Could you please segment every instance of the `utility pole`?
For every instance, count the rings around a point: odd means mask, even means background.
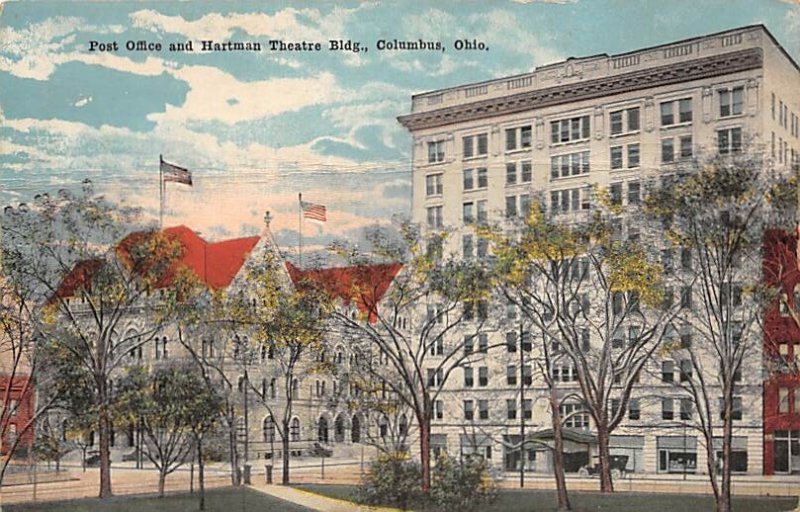
[[[524,406],[525,400],[525,383],[524,360],[523,339],[524,333],[522,320],[520,321],[519,336],[519,354],[520,376],[520,437],[520,472],[519,476],[520,480],[520,488],[524,488],[524,474],[526,458],[525,457],[525,410]]]

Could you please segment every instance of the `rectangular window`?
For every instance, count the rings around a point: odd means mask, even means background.
[[[672,138],[667,139],[663,139],[661,143],[661,157],[662,163],[669,163],[674,162],[674,154],[675,156],[674,147],[674,143]]]
[[[522,368],[522,381],[525,386],[532,386],[532,367],[529,365],[524,365]]]
[[[532,399],[524,399],[523,402],[523,415],[524,419],[532,419]]]
[[[637,181],[632,181],[628,183],[628,204],[631,205],[639,204],[641,200],[641,184]]]
[[[435,229],[443,228],[442,206],[435,206],[433,207],[427,207],[427,222],[428,228]]]
[[[532,126],[528,125],[529,126],[524,126],[520,128],[520,148],[530,148],[532,141]]]
[[[680,398],[680,420],[689,420],[692,418],[693,406],[691,398]]]
[[[517,196],[507,196],[505,199],[506,204],[506,208],[505,213],[507,218],[515,217],[518,215],[517,206]]]
[[[484,399],[478,401],[479,414],[479,419],[484,420],[489,419],[489,401]]]
[[[487,188],[488,184],[488,174],[486,168],[477,168],[477,188],[481,189],[483,188]]]
[[[681,309],[692,309],[693,304],[692,289],[691,285],[687,286],[683,286],[681,289]]]
[[[743,416],[743,406],[742,397],[733,396],[731,406],[732,406],[731,415],[732,420],[741,420]],[[724,404],[724,399],[719,397],[720,419],[724,420],[725,415]]]
[[[505,147],[506,151],[511,151],[516,149],[517,143],[516,133],[516,129],[505,129],[505,138],[506,142]]]
[[[478,200],[477,203],[477,222],[480,224],[484,224],[488,221],[487,212],[487,200]]]
[[[692,138],[691,134],[686,136],[681,136],[679,140],[680,140],[680,158],[691,158],[693,155],[693,147]]]
[[[692,121],[692,102],[691,98],[688,98],[679,100],[679,123],[688,123]]]
[[[472,353],[474,349],[474,336],[468,335],[464,337],[464,354],[467,355]],[[466,317],[466,313],[464,316]]]
[[[663,102],[660,104],[661,122],[661,126],[667,126],[675,124],[675,120],[673,112],[673,102]]]
[[[662,378],[662,382],[673,382],[674,378],[674,362],[668,360],[666,361],[662,361],[662,367],[661,372]]]
[[[515,399],[506,399],[507,407],[507,419],[517,419],[517,404]]]
[[[485,258],[488,254],[488,239],[483,237],[478,237],[477,244],[477,258]]]
[[[720,117],[726,117],[743,114],[743,94],[744,88],[740,86],[731,89],[719,90]]]
[[[532,165],[531,161],[522,161],[521,164],[521,174],[520,183],[530,183],[532,180]]]
[[[688,359],[680,360],[680,381],[685,382],[690,381],[692,377],[692,361]]]
[[[473,140],[474,140],[473,136],[466,136],[462,138],[462,146],[463,148],[462,155],[465,160],[474,156],[474,145]]]
[[[443,162],[445,158],[444,147],[444,141],[442,140],[440,141],[428,142],[428,163],[439,163]]]
[[[631,420],[640,420],[640,407],[638,399],[630,398],[628,406],[628,418]]]
[[[466,191],[474,189],[474,169],[463,169],[463,190]]]
[[[520,205],[519,209],[522,216],[526,217],[530,214],[531,208],[531,202],[529,194],[523,194],[519,196],[520,201]]]
[[[435,174],[426,176],[426,196],[441,195],[443,190],[442,185],[442,174]]]
[[[464,416],[465,420],[474,420],[474,408],[473,410],[474,405],[472,400],[463,400],[464,412]]]
[[[516,163],[512,162],[506,164],[506,185],[515,185],[517,182],[517,167]]]
[[[443,419],[443,401],[437,399],[434,403],[434,419]]]
[[[630,132],[638,131],[640,128],[640,110],[637,106],[636,108],[627,109],[627,131]]]
[[[636,144],[629,144],[627,147],[628,164],[628,168],[634,168],[639,167],[640,163],[640,146],[637,142]]]
[[[506,334],[506,342],[507,352],[511,353],[515,353],[517,350],[517,333],[514,331],[508,331]]]
[[[474,380],[473,371],[472,367],[465,367],[463,368],[464,378],[464,386],[467,387],[473,387],[474,385]]]
[[[507,384],[510,385],[516,385],[517,383],[516,366],[514,365],[508,365],[507,368]]]
[[[551,122],[551,143],[555,144],[575,141],[580,140],[588,139],[590,135],[590,115],[583,116]]]
[[[610,154],[611,170],[623,168],[623,150],[622,146],[616,146],[610,148]]]
[[[471,224],[475,222],[474,213],[474,202],[466,202],[462,204],[462,220],[464,224]]]
[[[610,198],[611,204],[616,205],[622,205],[622,183],[612,183],[610,186]]]
[[[790,411],[789,402],[790,404],[790,392],[789,388],[783,387],[778,388],[778,399],[779,403],[778,412],[782,414],[788,414]]]
[[[611,112],[609,116],[610,122],[610,129],[611,135],[617,135],[623,133],[623,111],[619,111]]]
[[[462,236],[462,251],[464,259],[470,259],[474,257],[474,244],[472,235],[467,234]]]
[[[674,420],[674,415],[673,402],[672,398],[662,398],[661,403],[662,401],[662,419],[667,420]]]
[[[478,384],[479,386],[484,387],[488,386],[488,367],[479,367],[478,376],[479,377]]]
[[[481,353],[487,353],[488,347],[488,335],[485,333],[480,333],[478,336],[479,341],[478,346],[478,352]]]
[[[477,135],[477,143],[476,154],[479,156],[488,155],[488,134],[485,133]]]

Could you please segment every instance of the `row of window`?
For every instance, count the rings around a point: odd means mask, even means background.
[[[691,398],[661,398],[662,419],[667,420],[691,420],[694,413],[694,405]],[[732,400],[731,417],[732,420],[742,420],[743,414],[743,406],[742,397],[735,396]],[[725,412],[723,399],[719,397],[718,404],[720,413],[718,419],[724,420]],[[677,415],[676,412],[676,404],[677,406]]]
[[[588,115],[550,121],[551,144],[559,144],[586,140],[590,138],[591,123]],[[682,98],[677,100],[662,101],[659,105],[661,128],[692,123],[693,117],[693,98]],[[637,106],[609,112],[609,129],[612,136],[624,135],[638,132],[641,128],[641,109]],[[743,114],[744,86],[717,90],[720,119]],[[505,129],[504,147],[507,152],[523,149],[529,149],[532,145],[533,125],[524,125]],[[462,154],[464,159],[488,155],[488,133],[462,136]],[[428,142],[428,163],[439,163],[444,161],[444,140]],[[787,106],[781,100],[779,110],[780,124],[786,128],[789,124],[789,115]],[[795,138],[800,130],[800,122],[795,114],[791,112],[791,130]],[[772,114],[775,119],[775,95],[773,94]]]
[[[490,400],[483,399],[477,400],[464,400],[463,404],[464,420],[486,420],[490,419],[490,407],[489,409]],[[508,399],[506,402],[506,408],[507,412],[506,417],[509,419],[517,419],[518,401],[515,399]],[[532,399],[524,399],[522,405],[522,413],[524,419],[532,419],[533,403]],[[477,401],[477,415],[475,407]]]
[[[777,120],[779,125],[790,131],[791,135],[796,138],[800,137],[800,117],[793,112],[789,111],[788,104],[777,98],[775,93],[771,93],[771,109],[772,119],[776,121],[776,107],[777,109]]]

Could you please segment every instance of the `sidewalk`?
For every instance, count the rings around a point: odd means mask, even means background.
[[[399,512],[398,509],[362,506],[352,502],[327,497],[296,488],[277,485],[256,484],[249,487],[262,493],[306,507],[312,510],[322,512],[351,512],[355,511],[364,512]]]

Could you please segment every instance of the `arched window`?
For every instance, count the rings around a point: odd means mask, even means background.
[[[244,376],[239,376],[237,383],[237,388],[239,392],[243,392],[244,390],[245,383],[243,382],[245,381]]]
[[[399,427],[399,432],[400,436],[404,436],[407,435],[408,426],[408,422],[407,418],[405,414],[404,414],[400,416]]]
[[[263,441],[266,442],[271,443],[275,441],[275,423],[272,416],[268,416],[263,420],[262,427]]]
[[[266,378],[262,378],[261,383],[261,396],[262,398],[266,398],[267,394],[267,383]]]
[[[291,397],[294,398],[299,398],[299,382],[297,378],[292,379]]]
[[[269,394],[271,399],[275,399],[277,394],[277,383],[276,378],[272,378],[270,382],[270,389]]]
[[[300,441],[300,420],[296,417],[291,420],[290,426],[290,441]]]
[[[327,444],[329,441],[329,432],[328,421],[325,416],[320,416],[318,423],[318,442]]]

